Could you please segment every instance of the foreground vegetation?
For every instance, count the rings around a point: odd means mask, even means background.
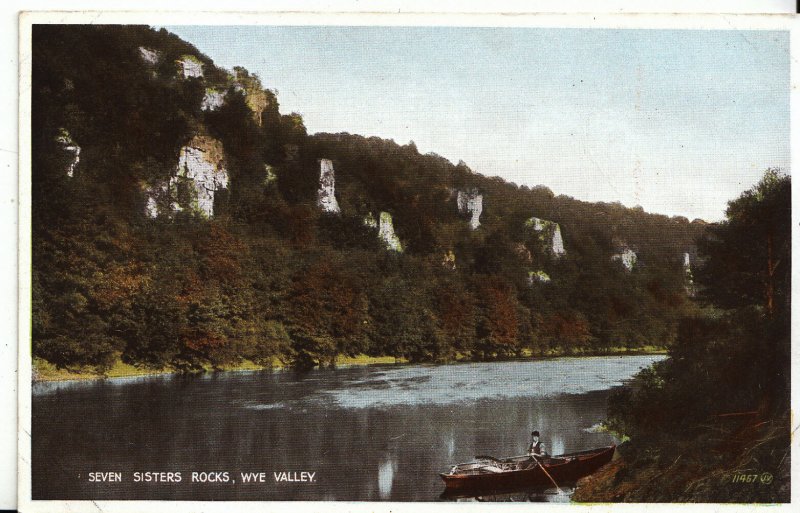
[[[718,502],[788,502],[790,498],[790,329],[791,189],[789,177],[770,170],[759,184],[728,205],[727,221],[714,228],[701,247],[707,262],[698,276],[708,308],[702,314],[681,320],[677,340],[670,350],[670,358],[639,374],[631,387],[616,392],[609,401],[609,428],[629,436],[631,441],[620,449],[621,457],[598,474],[584,481],[574,498],[581,501]]]

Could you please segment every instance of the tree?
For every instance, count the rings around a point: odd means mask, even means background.
[[[444,352],[444,334],[438,325],[438,321],[429,306],[430,300],[424,290],[408,280],[398,276],[390,276],[370,293],[370,326],[371,350],[375,353],[407,358],[412,361],[429,361],[438,359]]]
[[[791,187],[790,178],[776,169],[769,169],[759,183],[730,203],[726,212],[727,219],[718,225],[710,227],[708,236],[700,242],[699,250],[706,263],[697,273],[697,281],[703,287],[702,296],[705,300],[719,307],[727,309],[754,306],[762,309],[771,318],[778,310],[785,311],[789,307],[791,244]]]
[[[321,364],[333,365],[338,354],[356,355],[366,349],[367,300],[363,285],[358,276],[351,272],[340,262],[332,261],[326,256],[312,264],[296,278],[288,299],[290,308],[289,312],[290,334],[293,340],[294,362],[296,366],[305,367]]]
[[[477,331],[477,341],[475,349],[482,359],[489,359],[500,356],[508,356],[517,352],[519,322],[518,317],[519,305],[514,287],[504,280],[496,276],[488,279],[481,285],[479,295],[481,307]]]

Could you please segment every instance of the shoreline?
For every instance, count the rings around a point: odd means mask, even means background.
[[[270,366],[259,365],[249,360],[244,360],[236,364],[226,365],[216,368],[209,365],[198,371],[188,372],[170,368],[153,368],[139,367],[124,363],[119,358],[107,372],[101,373],[91,368],[82,368],[78,370],[60,369],[48,361],[38,358],[33,358],[32,365],[33,383],[43,382],[91,381],[117,378],[155,376],[170,374],[201,374],[219,372],[235,372],[269,370],[288,370],[292,368],[278,362]],[[537,354],[527,350],[522,356],[483,361],[485,362],[541,360],[566,357],[629,356],[652,355],[667,355],[667,349],[659,346],[646,346],[642,348],[613,348],[607,351],[590,351],[580,352],[574,351],[552,350]],[[335,368],[343,367],[385,365],[401,365],[411,363],[407,359],[388,356],[378,356],[358,355],[354,357],[344,356],[337,357]],[[480,361],[470,359],[464,355],[456,355],[454,360],[443,362],[415,362],[419,364],[430,364],[443,365],[461,363],[479,363]]]

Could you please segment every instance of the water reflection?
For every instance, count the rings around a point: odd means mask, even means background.
[[[559,489],[553,488],[547,488],[521,489],[482,495],[468,496],[459,496],[443,492],[440,497],[441,500],[452,502],[541,502],[564,503],[569,503],[574,492],[574,488],[569,486],[563,486]]]
[[[381,463],[378,473],[378,483],[380,498],[384,500],[389,499],[391,495],[393,480],[397,465],[395,461],[390,456]]]
[[[550,439],[551,440],[550,445],[547,449],[549,453],[555,455],[559,454],[563,454],[566,452],[564,448],[564,440],[560,433],[556,432],[556,433],[551,434]]]
[[[445,440],[445,447],[447,448],[447,452],[448,458],[452,458],[455,452],[455,434],[452,430],[447,433]]]
[[[524,453],[532,428],[541,431],[549,452],[579,451],[612,443],[611,436],[589,429],[604,419],[608,387],[630,377],[640,367],[653,362],[653,357],[614,358],[596,364],[608,374],[601,377],[586,372],[587,363],[582,359],[529,362],[427,366],[351,368],[307,373],[273,372],[222,373],[203,376],[166,376],[85,383],[35,386],[32,407],[33,499],[292,500],[362,500],[436,501],[444,487],[437,473],[480,454],[507,456]],[[199,471],[265,472],[269,480],[260,484],[227,483],[207,484],[191,483],[190,474]],[[133,472],[181,472],[184,478],[180,484],[133,482]],[[314,483],[275,483],[272,472],[316,472]],[[98,484],[87,481],[87,472],[123,471],[123,482]],[[456,402],[460,390],[442,390],[448,382],[473,390]],[[553,392],[547,380],[557,375],[561,388],[574,393]],[[506,386],[507,380],[528,385],[526,397],[518,387]],[[488,383],[479,390],[469,378]],[[582,372],[569,372],[569,362]]]

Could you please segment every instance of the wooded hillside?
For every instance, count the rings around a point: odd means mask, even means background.
[[[699,264],[695,240],[708,228],[703,221],[653,214],[614,203],[589,203],[552,193],[546,186],[520,187],[433,154],[420,154],[414,145],[351,134],[307,134],[301,115],[281,112],[276,94],[245,69],[223,70],[189,44],[166,31],[134,26],[33,26],[32,150],[33,160],[33,354],[63,367],[86,365],[108,367],[118,358],[137,365],[190,369],[248,359],[265,365],[278,360],[298,366],[332,363],[338,354],[392,355],[416,361],[443,361],[461,357],[484,359],[548,352],[604,351],[619,347],[668,346],[676,339],[678,319],[694,310],[692,268]],[[328,160],[331,168],[328,187],[319,180]]]

